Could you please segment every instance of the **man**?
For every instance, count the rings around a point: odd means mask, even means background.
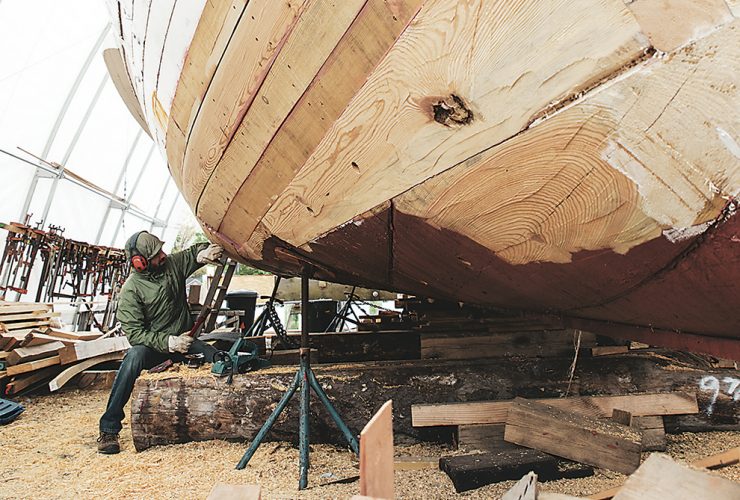
[[[106,454],[119,453],[120,447],[118,437],[124,416],[124,407],[129,399],[136,379],[143,369],[149,369],[169,359],[177,360],[184,359],[184,354],[203,353],[206,362],[212,362],[217,349],[188,335],[193,323],[188,307],[185,290],[185,279],[203,264],[214,262],[221,258],[223,250],[219,245],[204,243],[196,244],[186,250],[167,256],[162,249],[163,242],[149,232],[141,231],[130,237],[125,246],[126,254],[132,265],[132,270],[121,290],[117,316],[132,347],[125,356],[114,382],[105,412],[101,418],[99,425],[98,452]]]

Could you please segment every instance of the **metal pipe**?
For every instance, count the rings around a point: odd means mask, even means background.
[[[126,201],[126,205],[121,208],[121,213],[111,241],[110,246],[113,246],[118,235],[122,224],[125,213],[130,210],[131,200],[137,189],[144,172],[155,148],[155,144],[153,142],[149,151],[139,172]]]
[[[110,21],[104,27],[82,66],[75,81],[71,87],[48,137],[42,153],[42,157],[46,158],[55,139],[62,122],[78,89],[92,62],[97,54],[111,27]],[[18,220],[23,220],[27,214],[34,195],[40,177],[36,171],[30,185]]]
[[[100,82],[93,98],[89,104],[85,114],[77,129],[76,133],[66,151],[62,163],[62,167],[57,176],[53,179],[51,188],[44,207],[39,226],[43,228],[56,192],[57,186],[65,165],[69,158],[96,105],[104,87],[109,79],[108,73],[106,73]]]
[[[113,190],[113,195],[117,194],[126,172],[133,153],[143,132],[140,128],[135,137],[126,157],[122,168],[120,172]],[[106,209],[100,224],[98,232],[95,241],[95,245],[99,244],[101,239],[104,228],[113,205],[112,201],[110,201],[108,206]],[[154,216],[156,218],[156,212]]]
[[[310,403],[310,393],[311,389],[309,381],[310,364],[309,347],[309,286],[308,269],[304,269],[301,279],[301,337],[300,360],[301,389],[300,402],[299,443],[299,459],[300,467],[299,490],[305,489],[308,483],[309,455],[310,430],[309,425]]]
[[[167,179],[165,183],[164,187],[160,196],[155,210],[154,217],[155,219],[159,215],[159,211],[161,207],[162,202],[171,182],[172,178],[171,176],[167,176]],[[152,232],[154,228],[154,221],[150,226],[149,232]]]

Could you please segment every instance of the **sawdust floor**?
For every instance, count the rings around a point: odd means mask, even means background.
[[[186,499],[205,498],[215,482],[262,485],[263,498],[346,499],[359,492],[358,482],[329,485],[325,483],[358,475],[357,463],[350,452],[325,445],[312,445],[309,489],[297,492],[298,466],[298,450],[287,443],[265,443],[258,451],[246,471],[232,469],[246,448],[244,444],[214,441],[152,448],[142,453],[134,452],[127,421],[122,432],[122,454],[106,457],[96,453],[97,422],[107,400],[108,391],[73,391],[20,399],[27,409],[14,423],[0,427],[0,498],[145,498],[150,499],[169,498]],[[457,495],[446,475],[438,470],[396,472],[396,498],[421,499],[454,498],[487,499],[496,498],[513,485],[513,480]],[[669,436],[669,452],[674,458],[689,461],[740,445],[740,433],[723,432]],[[575,495],[586,495],[621,483],[625,476],[600,469],[594,477],[576,480],[564,480],[546,483],[542,489]],[[439,446],[418,445],[407,447],[396,446],[396,455],[429,456],[456,453]],[[740,465],[719,470],[720,475],[740,482]]]

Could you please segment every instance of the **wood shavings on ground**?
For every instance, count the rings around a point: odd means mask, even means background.
[[[16,421],[0,428],[0,498],[95,498],[160,499],[205,498],[215,482],[261,485],[264,499],[348,499],[359,492],[359,482],[339,483],[335,481],[358,476],[357,459],[347,450],[327,445],[311,445],[309,489],[298,492],[298,450],[292,444],[270,442],[262,445],[246,470],[238,471],[233,468],[246,449],[246,444],[215,441],[156,447],[137,454],[133,449],[128,419],[121,434],[122,451],[119,455],[105,456],[96,453],[97,423],[107,401],[108,391],[68,391],[57,394],[20,398],[27,409]],[[395,489],[398,499],[466,498],[475,499],[497,498],[516,482],[508,481],[456,495],[448,477],[439,470],[396,471]],[[668,435],[668,453],[679,461],[690,461],[740,445],[740,433],[718,432],[698,434]],[[594,477],[543,483],[543,490],[582,496],[623,483],[625,476],[599,469]],[[396,456],[436,456],[462,453],[440,445],[419,444],[411,446],[396,446]],[[736,465],[717,471],[721,476],[740,481],[740,466]]]

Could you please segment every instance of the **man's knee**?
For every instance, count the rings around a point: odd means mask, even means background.
[[[134,345],[129,349],[124,358],[120,369],[123,370],[133,371],[137,374],[141,372],[146,367],[147,361],[156,351],[144,345]]]

